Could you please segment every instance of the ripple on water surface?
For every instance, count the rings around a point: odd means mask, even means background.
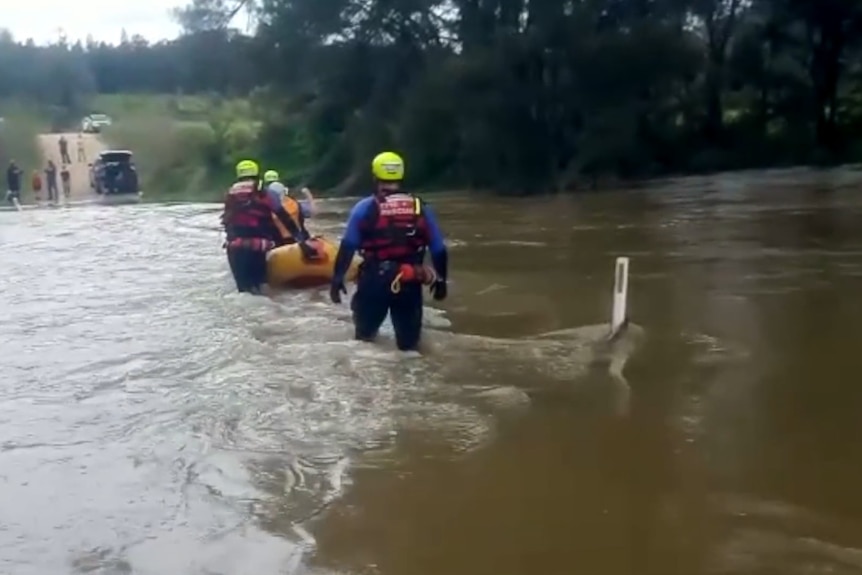
[[[301,526],[341,493],[352,456],[370,448],[385,449],[400,427],[433,427],[455,450],[470,450],[486,439],[493,426],[483,410],[460,399],[441,381],[445,371],[419,358],[351,341],[345,308],[334,308],[315,293],[285,294],[272,300],[233,294],[222,255],[213,206],[189,205],[166,207],[95,208],[0,214],[2,340],[0,434],[0,572],[27,575],[75,571],[148,574],[207,572],[256,575],[294,570],[313,541]],[[505,404],[488,386],[478,385],[484,395]],[[445,325],[445,319],[432,314],[429,323]],[[431,345],[449,346],[444,337]],[[473,342],[474,351],[490,344]]]

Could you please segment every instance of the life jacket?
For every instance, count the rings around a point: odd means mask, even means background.
[[[235,183],[229,190],[225,198],[223,221],[229,242],[237,238],[264,238],[269,239],[273,238],[274,229],[272,223],[273,210],[265,193],[262,193],[258,180],[242,180]]]
[[[284,195],[281,201],[282,205],[291,219],[295,222],[301,231],[305,231],[305,221],[299,201],[289,196]],[[277,216],[273,212],[272,219],[274,224],[283,242],[292,243],[295,241],[291,234],[284,226]]]
[[[367,216],[360,225],[361,236],[360,250],[367,263],[389,261],[404,263],[421,263],[428,241],[427,226],[422,211],[421,199],[405,193],[397,193],[380,198],[375,198]]]

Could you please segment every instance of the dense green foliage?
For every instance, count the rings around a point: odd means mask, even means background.
[[[370,157],[383,147],[403,151],[412,183],[526,190],[567,187],[606,176],[633,177],[685,172],[862,159],[862,0],[273,0],[246,1],[258,23],[254,36],[244,36],[225,27],[239,6],[228,0],[196,0],[179,15],[188,33],[179,40],[150,45],[136,38],[115,47],[105,45],[32,47],[0,38],[0,97],[24,93],[61,106],[75,106],[85,93],[130,91],[247,94],[262,126],[255,145],[265,158],[289,161],[319,185],[350,189],[364,182]]]
[[[10,161],[14,160],[24,171],[33,169],[40,161],[36,135],[46,128],[36,110],[30,106],[16,104],[12,105],[0,106],[0,165],[4,170]],[[0,190],[5,194],[5,180],[0,186]]]
[[[255,156],[258,124],[250,120],[252,112],[246,100],[184,95],[115,94],[89,98],[91,108],[110,115],[114,120],[113,125],[104,129],[102,137],[109,146],[134,150],[142,187],[147,197],[162,199],[211,199],[219,196],[228,180],[232,177],[231,168],[239,156]]]

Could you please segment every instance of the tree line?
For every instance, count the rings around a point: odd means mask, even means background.
[[[140,36],[123,36],[119,46],[93,41],[71,43],[61,36],[53,45],[39,46],[30,41],[16,42],[11,31],[0,29],[0,98],[23,97],[52,105],[74,105],[84,101],[89,94],[136,92],[169,93],[180,91],[194,93],[212,91],[233,94],[247,93],[256,84],[247,64],[246,49],[250,39],[223,29],[185,35],[176,40],[150,43]]]
[[[409,179],[416,185],[468,186],[517,192],[578,187],[606,177],[632,177],[797,164],[820,164],[862,160],[862,0],[236,0],[197,0],[177,14],[186,31],[180,39],[152,44],[135,37],[115,46],[92,43],[39,48],[0,37],[0,97],[16,93],[71,101],[87,91],[171,91],[251,94],[263,126],[257,142],[263,157],[299,160],[317,184],[348,190],[366,182],[368,158],[383,147],[400,150],[408,160]],[[228,26],[238,9],[250,10],[256,24],[252,34],[241,34]]]

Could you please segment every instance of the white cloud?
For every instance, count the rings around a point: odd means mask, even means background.
[[[57,40],[62,29],[69,41],[85,40],[89,34],[96,40],[114,43],[119,42],[123,28],[131,36],[138,34],[152,41],[173,38],[179,34],[180,28],[171,16],[171,10],[186,4],[184,0],[146,0],[140,1],[106,0],[87,0],[76,2],[69,0],[4,0],[1,13],[0,27],[9,28],[16,40],[22,41],[30,37],[40,45]]]

